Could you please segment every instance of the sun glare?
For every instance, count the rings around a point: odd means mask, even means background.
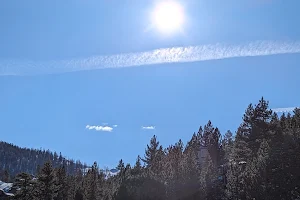
[[[152,22],[155,27],[160,31],[164,33],[171,33],[181,28],[183,24],[184,20],[184,14],[182,6],[178,3],[174,1],[170,0],[169,1],[165,1],[158,4],[156,6],[152,14]]]

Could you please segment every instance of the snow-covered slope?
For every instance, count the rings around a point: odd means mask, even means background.
[[[115,169],[112,169],[108,170],[104,170],[102,171],[105,175],[107,179],[108,178],[116,175],[119,173],[119,170]]]
[[[0,190],[4,191],[5,192],[6,192],[10,191],[13,185],[13,183],[7,183],[0,181]]]
[[[107,170],[100,169],[99,172],[104,174],[105,176],[105,178],[107,178],[117,175],[119,172],[119,170],[115,169],[105,169]],[[86,168],[83,170],[83,174],[87,174],[87,172],[92,168]]]
[[[11,189],[13,185],[13,183],[7,183],[0,181],[0,191],[4,191],[2,192],[7,196],[13,196],[13,194],[8,192],[11,190]]]

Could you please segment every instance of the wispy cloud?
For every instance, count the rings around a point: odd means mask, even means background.
[[[271,110],[274,112],[279,113],[292,112],[294,110],[295,110],[296,107],[287,107],[285,108],[275,108]]]
[[[293,42],[268,41],[256,41],[254,42],[239,44],[214,44],[183,47],[179,47],[156,49],[151,51],[101,56],[96,56],[85,58],[46,62],[16,61],[0,61],[0,75],[31,75],[46,74],[61,73],[85,70],[128,67],[148,65],[167,63],[177,63],[192,62],[230,58],[256,56],[263,56],[281,54],[300,53],[300,41]]]
[[[155,128],[155,126],[142,126],[142,129],[147,130],[154,130]]]
[[[91,130],[101,131],[108,132],[112,132],[113,128],[114,127],[106,126],[94,126],[88,125],[87,124],[86,129]]]
[[[118,125],[113,125],[114,128],[118,127]]]

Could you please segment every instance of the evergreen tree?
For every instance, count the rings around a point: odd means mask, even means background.
[[[81,191],[79,188],[76,192],[74,199],[75,200],[84,200],[82,191]]]
[[[252,153],[252,152],[248,144],[247,139],[240,131],[239,129],[238,132],[236,134],[235,140],[233,146],[231,159],[230,158],[229,162],[237,162],[246,161],[251,158],[250,157]]]
[[[143,167],[142,167],[141,163],[141,159],[139,155],[138,156],[136,160],[136,162],[134,166],[131,171],[131,172],[133,176],[140,175],[142,172]]]
[[[251,128],[251,132],[249,135],[249,146],[254,154],[251,156],[255,156],[260,146],[260,143],[265,139],[270,139],[270,123],[272,116],[272,110],[270,110],[268,106],[269,102],[264,100],[263,96],[259,101],[254,110],[251,123],[252,124]]]
[[[76,182],[76,180],[75,176],[71,175],[69,176],[67,176],[67,199],[69,200],[73,200],[75,198],[76,192],[79,187],[81,187],[81,184]]]
[[[41,169],[40,165],[37,165],[36,171],[35,174],[37,177],[41,171]]]
[[[200,139],[202,139],[201,142],[201,146],[208,147],[210,143],[211,137],[214,131],[214,128],[211,121],[209,120],[207,124],[204,126],[203,137]]]
[[[204,162],[202,167],[201,170],[199,179],[200,183],[200,198],[203,199],[219,199],[216,197],[220,194],[216,193],[216,188],[218,188],[217,179],[218,181],[218,176],[216,168],[213,163],[210,157],[207,157],[206,161]]]
[[[268,185],[267,168],[268,167],[269,153],[270,148],[268,143],[265,139],[263,142],[262,140],[260,147],[258,151],[258,156],[256,157],[248,163],[247,164],[244,171],[245,177],[245,183],[244,181],[245,187],[245,194],[244,198],[247,199],[268,199],[268,190],[267,192]]]
[[[68,189],[67,176],[66,171],[64,166],[62,166],[58,168],[56,174],[56,180],[57,190],[58,192],[56,197],[55,200],[67,200],[68,196]]]
[[[18,174],[16,177],[14,184],[15,188],[16,187],[20,189],[16,192],[14,199],[23,200],[31,200],[34,198],[33,195],[34,181],[31,179],[34,178],[30,175],[26,173],[20,173],[22,174]]]
[[[125,170],[125,166],[123,160],[121,159],[118,164],[117,168],[115,169],[118,169],[120,171],[124,171]]]
[[[37,188],[37,199],[49,200],[53,200],[56,197],[57,193],[57,189],[55,183],[55,173],[52,167],[52,165],[50,161],[45,163],[38,177]]]
[[[164,184],[156,180],[147,174],[143,174],[145,175],[131,177],[127,179],[123,182],[114,199],[119,200],[142,200],[140,199],[147,200],[165,200],[166,198],[165,193],[165,189]]]
[[[147,145],[147,149],[145,151],[145,158],[141,160],[144,162],[145,162],[147,168],[151,167],[155,160],[158,150],[159,146],[159,141],[158,143],[157,139],[155,135],[151,138],[150,143],[150,145]]]
[[[163,147],[160,145],[156,153],[155,157],[154,162],[151,167],[152,172],[156,174],[158,176],[160,176],[161,172],[163,169],[163,160],[165,156],[165,153]]]
[[[99,171],[98,166],[96,162],[95,161],[92,167],[88,172],[84,180],[84,199],[89,200],[97,200],[99,199],[98,186],[98,181]]]
[[[216,127],[210,136],[209,141],[208,152],[209,150],[210,156],[215,167],[217,167],[218,166],[220,162],[221,140],[221,134],[218,128]]]
[[[4,177],[3,181],[5,182],[9,182],[10,180],[10,175],[8,169],[5,169],[4,172]]]
[[[141,160],[140,156],[138,155],[136,162],[134,166],[134,169],[140,171],[142,169]]]
[[[228,163],[230,159],[233,159],[229,156],[232,156],[233,148],[234,141],[233,140],[233,135],[231,131],[229,129],[224,135],[224,137],[221,143],[222,143],[221,153],[220,157],[221,155],[222,164]]]
[[[271,146],[270,157],[267,168],[267,176],[269,184],[268,187],[268,197],[269,195],[271,200],[273,198],[288,199],[296,199],[300,197],[299,179],[300,175],[299,169],[300,163],[300,145],[299,138],[297,139],[287,132],[280,136],[280,134],[276,137],[278,137]]]
[[[200,188],[199,177],[200,167],[198,163],[197,152],[197,147],[192,145],[191,146],[187,145],[183,153],[183,157],[181,161],[181,183],[182,181],[181,195],[182,199],[187,199],[185,200],[192,199],[196,199],[198,190]],[[191,140],[194,140],[193,136]]]
[[[126,172],[123,160],[121,159],[118,164],[117,168],[115,169],[119,170],[118,176],[119,178],[120,183],[122,183],[124,181],[125,177],[125,172]]]

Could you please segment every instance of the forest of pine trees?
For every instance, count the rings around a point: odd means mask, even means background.
[[[31,175],[36,175],[36,172],[43,166],[45,162],[50,161],[54,167],[64,166],[68,174],[75,174],[79,170],[86,168],[86,164],[82,164],[80,161],[76,161],[67,159],[60,154],[50,152],[49,150],[38,150],[34,149],[22,148],[16,146],[5,142],[0,142],[0,180],[7,182],[11,179],[10,178],[15,176],[19,173],[23,172],[27,173]]]
[[[295,109],[293,114],[283,114],[279,117],[269,109],[268,102],[262,99],[255,105],[250,104],[246,110],[241,123],[235,134],[229,131],[222,134],[210,121],[193,134],[190,140],[186,145],[180,140],[176,143],[165,148],[161,146],[157,137],[153,136],[142,157],[138,156],[135,165],[125,164],[121,159],[117,167],[120,173],[107,179],[99,169],[96,162],[85,175],[79,172],[71,174],[67,172],[64,164],[53,166],[53,162],[47,162],[38,170],[36,179],[32,179],[31,175],[27,173],[20,173],[14,179],[14,184],[20,188],[14,198],[18,199],[71,200],[183,200],[212,200],[226,199],[231,200],[240,199],[244,200],[300,199],[300,109]],[[199,162],[197,153],[201,145],[208,148],[209,155],[204,162]],[[1,167],[9,165],[10,161],[6,160],[4,164],[1,159]]]

